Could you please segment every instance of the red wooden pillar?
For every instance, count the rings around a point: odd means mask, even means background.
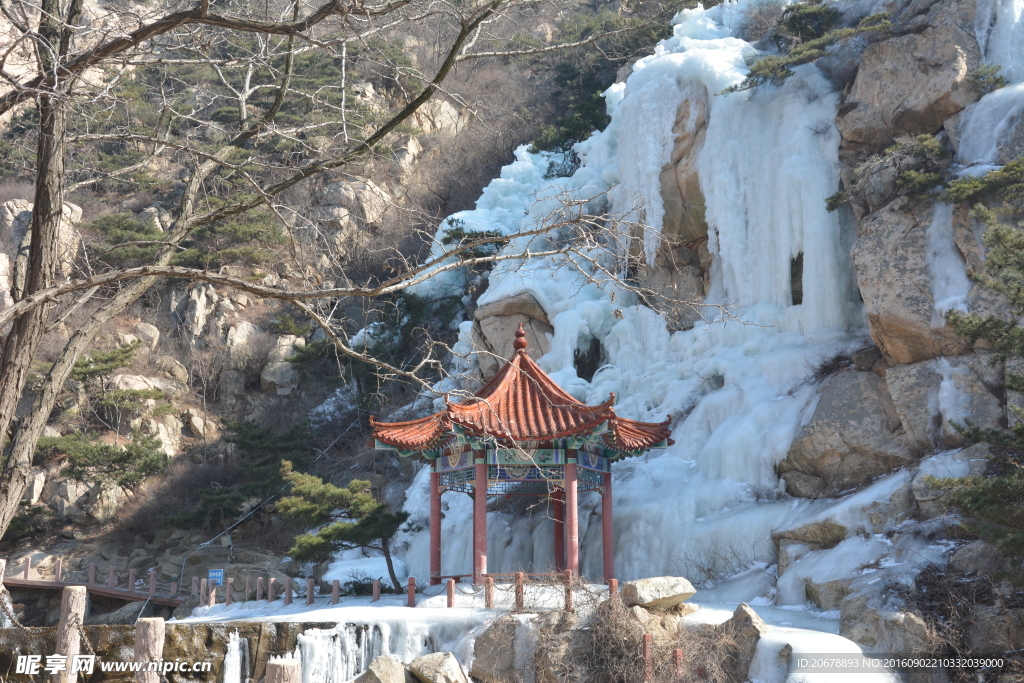
[[[603,556],[603,566],[605,582],[608,583],[615,578],[614,565],[613,515],[612,508],[612,483],[611,472],[603,474],[605,490],[602,500],[602,534]]]
[[[487,528],[486,509],[488,478],[488,466],[485,461],[475,463],[474,502],[474,584],[483,585],[483,575],[487,573]]]
[[[554,540],[555,570],[558,572],[564,571],[566,567],[565,550],[565,505],[564,500],[565,496],[564,491],[555,491],[552,496],[552,509],[554,524]]]
[[[575,575],[579,576],[579,542],[577,492],[577,465],[574,458],[564,466],[565,486],[566,528],[566,539],[567,553],[566,570],[570,571]]]
[[[440,480],[440,474],[432,470],[430,478],[430,585],[438,585],[441,581],[441,495],[439,484]]]

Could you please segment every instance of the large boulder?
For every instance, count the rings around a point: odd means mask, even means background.
[[[933,218],[931,207],[915,205],[907,198],[900,198],[864,218],[859,225],[857,239],[851,250],[858,286],[867,312],[870,334],[890,365],[915,362],[942,355],[953,355],[970,352],[970,345],[937,316],[930,286],[926,232]]]
[[[627,582],[622,586],[621,597],[626,607],[636,605],[650,609],[670,609],[684,602],[696,594],[696,590],[688,580],[682,577],[664,576],[643,579]]]
[[[23,271],[27,263],[27,237],[31,223],[33,204],[26,200],[15,199],[0,204],[0,250],[13,258],[17,255],[17,261],[23,265],[17,267]],[[81,240],[75,225],[81,221],[82,209],[77,205],[65,202],[55,245],[58,271],[62,275],[70,275],[74,266],[74,261],[78,254]]]
[[[114,517],[126,497],[122,488],[118,485],[106,482],[98,482],[90,489],[86,501],[82,506],[83,510],[98,522],[105,523]]]
[[[190,377],[188,370],[181,362],[169,356],[159,356],[153,359],[153,365],[168,378],[176,381],[180,383],[185,384],[189,381]]]
[[[519,623],[517,617],[505,615],[493,622],[474,642],[474,657],[470,672],[473,678],[484,683],[505,683],[513,678],[515,671],[515,651],[514,644]]]
[[[135,326],[135,333],[144,343],[150,350],[155,349],[159,341],[160,335],[160,331],[156,326],[149,323],[139,322]]]
[[[155,436],[161,442],[160,450],[170,458],[179,455],[182,436],[182,425],[180,420],[175,414],[164,414],[141,420],[141,432]]]
[[[321,188],[316,194],[317,206],[315,217],[327,237],[329,247],[336,258],[344,259],[368,241],[370,230],[378,226],[394,200],[391,194],[368,179],[350,179],[331,182]]]
[[[524,315],[539,322],[550,325],[550,321],[546,312],[533,295],[527,291],[479,306],[474,313],[474,318],[478,321],[497,316]]]
[[[723,661],[723,668],[733,681],[747,681],[748,673],[759,639],[769,633],[769,628],[757,614],[745,603],[740,603],[730,619],[716,627],[716,631],[721,635],[723,639],[732,641],[730,656]]]
[[[936,133],[942,126],[944,121],[978,99],[980,92],[967,78],[980,63],[981,55],[974,32],[975,0],[943,0],[932,5],[926,15],[914,20],[909,32],[871,45],[863,52],[855,81],[846,102],[855,106],[838,119],[837,125],[845,141],[875,147],[885,146],[900,134]]]
[[[548,335],[553,335],[554,330],[551,325],[518,312],[517,314],[486,317],[474,324],[472,336],[481,371],[485,379],[494,375],[505,361],[512,356],[514,349],[515,332],[520,324],[523,326],[528,344],[527,353],[533,359],[538,359],[550,350],[550,343]]]
[[[816,498],[831,495],[867,482],[870,478],[911,462],[918,453],[916,446],[905,435],[899,415],[882,379],[873,373],[844,370],[828,379],[818,391],[819,399],[813,414],[792,444],[786,458],[778,464],[790,494]],[[807,480],[807,474],[817,479]]]
[[[11,291],[13,284],[13,274],[10,260],[7,254],[0,252],[0,312],[14,304]]]
[[[1004,608],[999,600],[994,606],[974,605],[966,625],[964,634],[969,652],[982,653],[1015,651],[1024,648],[1024,608]]]
[[[23,495],[22,500],[26,502],[30,505],[37,503],[42,497],[46,482],[46,471],[41,468],[33,468],[29,475],[28,484]]]
[[[113,377],[107,382],[106,387],[107,391],[118,390],[127,390],[138,391],[155,390],[163,392],[171,397],[183,396],[188,390],[184,384],[170,379],[127,374],[121,374]]]
[[[415,683],[415,678],[399,660],[390,655],[381,655],[374,659],[367,670],[355,679],[353,683]]]
[[[1011,563],[991,545],[983,540],[977,540],[957,549],[950,558],[949,568],[955,571],[963,572],[979,576],[991,576],[997,573],[1011,568]]]
[[[963,425],[968,421],[980,428],[997,428],[1005,426],[1004,409],[998,395],[1002,386],[1003,370],[1002,362],[994,362],[992,355],[979,353],[936,359],[892,367],[886,371],[886,384],[904,428],[909,436],[922,448],[955,448],[964,444],[963,436],[956,430],[956,425]]]
[[[457,134],[468,124],[469,118],[465,112],[458,109],[447,100],[436,98],[427,101],[417,109],[412,118],[412,123],[424,133],[437,133],[447,136],[453,136]]]
[[[269,354],[268,361],[262,370],[260,376],[261,389],[266,393],[270,393],[282,396],[290,394],[298,384],[298,374],[287,359],[295,355],[295,348],[305,346],[305,339],[294,335],[281,335],[277,339],[274,347]]]
[[[449,652],[438,652],[418,657],[409,664],[409,669],[416,679],[422,683],[470,683],[461,666],[453,654]]]

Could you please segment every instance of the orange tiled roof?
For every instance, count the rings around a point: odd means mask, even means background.
[[[376,440],[404,450],[428,450],[438,447],[456,423],[471,435],[492,437],[505,441],[540,441],[561,438],[589,431],[607,421],[610,433],[603,436],[609,447],[625,451],[643,450],[670,438],[669,422],[647,423],[618,417],[613,411],[614,395],[598,406],[589,406],[577,400],[560,388],[526,353],[527,343],[524,330],[520,324],[514,343],[515,353],[494,377],[468,402],[459,404],[446,403],[446,410],[418,420],[398,423],[380,423],[371,417],[370,421]]]

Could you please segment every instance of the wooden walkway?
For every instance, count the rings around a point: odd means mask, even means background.
[[[69,586],[84,586],[88,593],[130,601],[149,601],[160,605],[177,606],[185,602],[188,596],[179,593],[177,581],[159,586],[154,572],[149,572],[148,589],[138,590],[135,569],[129,570],[126,585],[120,587],[116,572],[112,567],[107,570],[107,582],[103,584],[97,582],[97,572],[95,562],[90,565],[85,577],[76,579],[74,574],[83,572],[64,572],[62,560],[58,558],[50,577],[44,577],[33,573],[30,555],[24,559],[24,569],[20,575],[2,576],[6,564],[5,560],[0,560],[0,584],[10,587],[37,589],[61,590]]]

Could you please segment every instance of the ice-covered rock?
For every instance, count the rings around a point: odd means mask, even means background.
[[[851,250],[858,284],[867,314],[872,337],[891,365],[916,362],[942,355],[953,355],[969,352],[970,346],[949,327],[936,320],[936,302],[928,285],[930,281],[928,247],[926,232],[933,219],[932,210],[913,205],[907,198],[900,198],[862,220],[858,229],[858,238]]]
[[[672,130],[675,135],[670,160],[660,171],[660,194],[664,209],[662,221],[662,235],[673,244],[687,244],[707,236],[708,224],[705,216],[706,202],[697,173],[697,157],[704,144],[709,110],[709,94],[707,88],[701,85],[688,89],[687,96],[679,104]]]
[[[957,424],[964,426],[967,419],[980,428],[998,428],[1005,424],[1004,410],[996,393],[1002,385],[1003,367],[991,354],[978,353],[949,357],[892,367],[886,371],[886,382],[904,428],[909,436],[922,448],[942,447],[953,448],[963,445],[963,436],[955,429]]]
[[[682,603],[695,595],[697,591],[687,578],[672,576],[664,576],[643,579],[627,582],[622,586],[621,595],[624,605],[629,606],[636,605],[651,609],[670,609]]]
[[[882,379],[873,373],[843,370],[827,380],[818,391],[819,399],[813,414],[794,441],[786,458],[778,465],[790,495],[827,496],[863,484],[871,478],[912,461],[917,454],[917,447],[904,435],[899,416]],[[787,474],[791,472],[801,472],[821,479],[826,485],[819,490],[815,483]]]
[[[991,454],[987,443],[979,443],[959,451],[938,454],[922,461],[912,482],[912,491],[918,506],[920,518],[928,519],[944,514],[950,510],[944,502],[945,491],[933,486],[931,482],[932,477],[939,480],[960,478],[968,476],[980,476],[985,473]]]

